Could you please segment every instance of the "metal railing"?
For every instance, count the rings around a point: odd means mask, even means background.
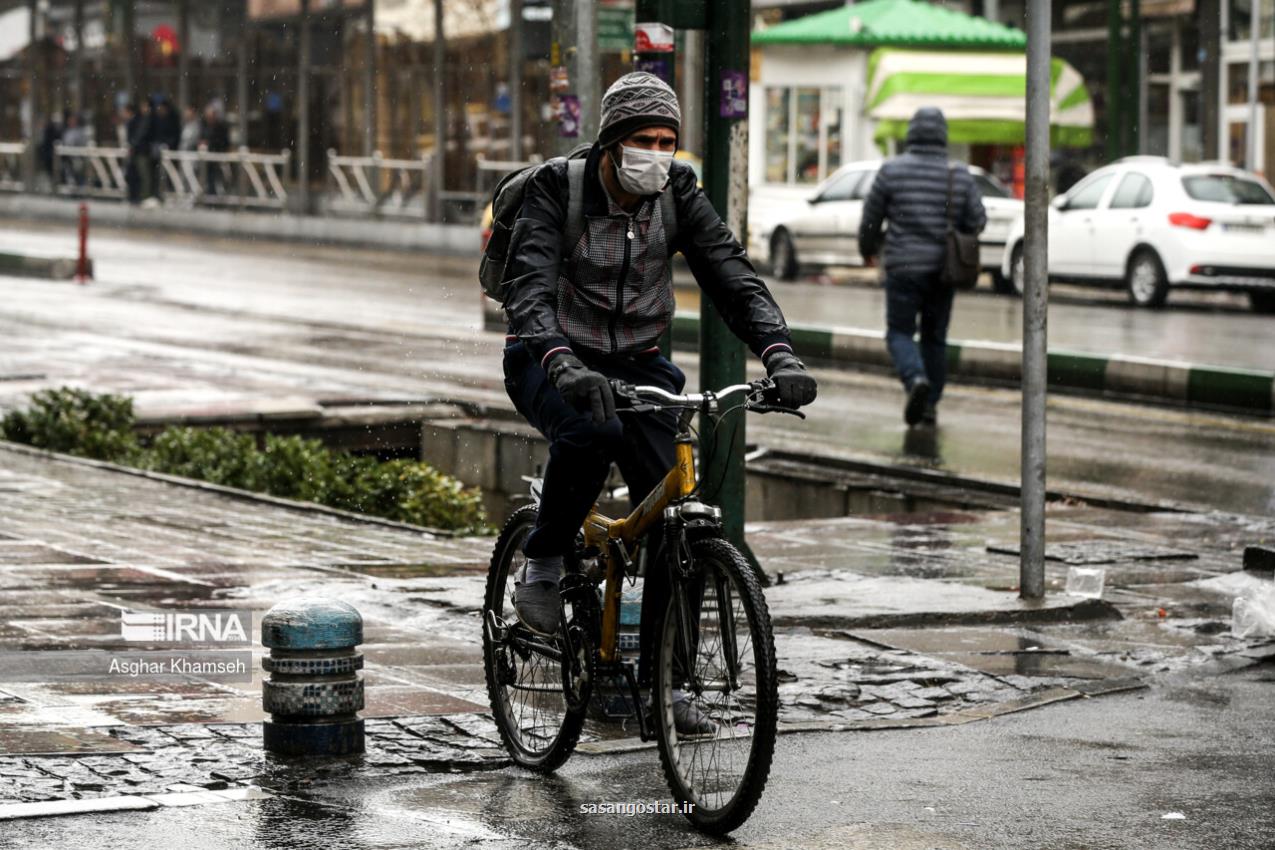
[[[160,163],[164,179],[164,192],[190,205],[229,206],[246,208],[285,209],[289,197],[284,183],[291,157],[290,151],[285,150],[277,154],[255,153],[245,147],[233,152],[217,153],[202,150],[186,151],[163,150]]]
[[[325,207],[334,213],[424,219],[429,211],[429,194],[432,189],[432,154],[424,154],[418,159],[388,159],[375,152],[370,156],[343,156],[332,149],[327,152],[328,175]]]
[[[75,146],[54,145],[53,173],[55,194],[122,199],[128,198],[126,176],[128,149],[123,147]]]
[[[0,142],[0,191],[17,192],[23,191],[25,187],[24,173],[25,163],[26,144],[22,142]]]
[[[288,150],[278,154],[253,153],[245,148],[235,152],[217,153],[202,151],[162,151],[159,160],[145,163],[157,168],[153,176],[159,183],[159,195],[167,204],[189,206],[231,206],[245,208],[284,209],[288,200],[284,183],[290,158]],[[120,147],[54,145],[54,185],[56,193],[67,196],[124,199],[128,197],[128,149]]]
[[[490,199],[499,181],[506,175],[527,166],[543,162],[543,158],[537,155],[526,161],[512,160],[489,160],[480,158],[477,162],[477,181],[476,194],[482,196],[484,205]]]

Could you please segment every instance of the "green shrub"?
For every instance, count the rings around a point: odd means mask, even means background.
[[[97,395],[79,389],[64,387],[35,393],[27,409],[9,413],[0,422],[0,429],[5,439],[57,452],[68,453],[106,461],[132,462],[140,449],[133,429],[135,422],[132,398],[107,394]]]
[[[6,439],[55,451],[129,464],[150,470],[293,499],[316,502],[338,508],[436,528],[472,532],[487,531],[479,492],[421,462],[404,459],[387,462],[325,448],[321,440],[267,435],[260,450],[255,436],[223,428],[170,427],[158,434],[147,448],[141,449],[133,430],[135,420],[131,398],[119,396],[95,395],[68,387],[34,394],[29,409],[10,413],[0,420],[0,431]]]
[[[262,472],[254,436],[219,427],[202,429],[186,427],[169,427],[156,436],[142,458],[141,466],[157,472],[198,479],[221,485],[257,491],[262,490]]]

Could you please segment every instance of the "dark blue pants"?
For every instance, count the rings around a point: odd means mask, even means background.
[[[929,405],[937,405],[945,384],[947,367],[946,340],[955,290],[940,283],[936,272],[929,274],[891,274],[887,276],[886,342],[897,373],[905,386],[916,377],[925,376],[930,383]],[[914,340],[920,316],[920,346]]]
[[[537,521],[523,548],[528,557],[546,557],[567,554],[606,481],[611,462],[616,462],[628,486],[631,505],[636,506],[663,478],[675,463],[676,415],[671,412],[622,414],[600,426],[594,424],[590,413],[581,413],[570,406],[550,383],[546,374],[520,341],[506,345],[503,363],[506,389],[518,412],[545,436],[550,445]],[[685,384],[685,373],[658,353],[626,357],[595,358],[580,356],[587,366],[607,376],[634,384],[655,385],[674,393],[681,392]],[[654,640],[654,622],[667,605],[668,591],[667,577],[652,569],[645,577],[642,604],[640,681],[648,683]]]

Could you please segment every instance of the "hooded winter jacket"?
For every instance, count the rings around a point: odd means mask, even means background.
[[[669,257],[681,250],[700,288],[711,298],[733,332],[759,356],[778,345],[790,348],[788,328],[781,311],[741,247],[698,186],[691,167],[675,160],[665,192],[673,192],[677,217],[675,237],[669,244],[658,196],[646,198],[635,213],[628,214],[611,200],[598,175],[603,151],[596,143],[586,161],[582,203],[586,224],[578,244],[562,251],[568,205],[567,160],[556,158],[545,163],[528,181],[521,210],[514,226],[505,273],[505,307],[511,330],[542,365],[547,355],[565,349],[581,354],[632,354],[651,349],[672,320],[674,305]]]
[[[859,232],[860,250],[865,259],[880,254],[883,224],[888,219],[889,225],[884,234],[884,262],[888,274],[929,274],[938,272],[943,266],[948,221],[947,204],[948,177],[947,126],[942,111],[933,107],[922,107],[912,116],[906,138],[906,152],[885,162],[874,179],[862,215]],[[953,176],[952,201],[956,209],[955,224],[958,231],[979,234],[987,222],[980,191],[964,164],[955,164]]]

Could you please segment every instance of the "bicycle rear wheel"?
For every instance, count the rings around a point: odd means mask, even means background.
[[[489,569],[483,612],[483,638],[485,673],[493,717],[507,751],[518,765],[539,772],[551,772],[565,762],[577,744],[585,716],[593,662],[591,644],[581,641],[586,657],[578,659],[586,672],[582,677],[568,675],[561,637],[550,639],[537,637],[519,623],[511,598],[515,574],[526,560],[522,545],[536,522],[537,507],[529,504],[512,512],[498,538]],[[492,623],[504,629],[504,639],[493,633]],[[568,701],[568,691],[574,687],[584,691]]]
[[[662,765],[673,796],[684,805],[685,816],[699,829],[719,836],[735,829],[750,816],[760,798],[770,770],[775,743],[778,700],[774,643],[768,610],[755,573],[738,549],[722,539],[694,541],[689,548],[693,576],[672,592],[658,642],[655,690],[655,722]],[[676,729],[674,695],[679,688],[695,711],[710,718],[717,728],[711,733],[681,734]],[[687,621],[690,627],[687,641],[681,638]]]

